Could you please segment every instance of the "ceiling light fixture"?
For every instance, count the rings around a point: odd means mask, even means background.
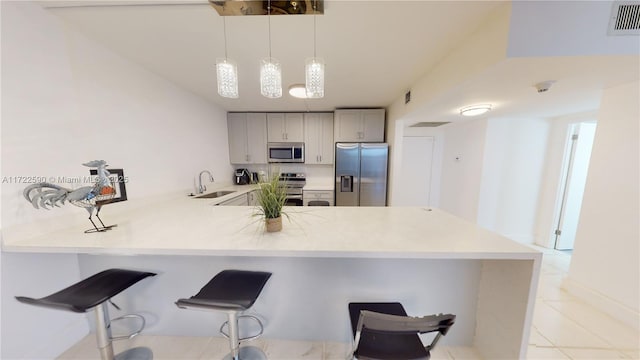
[[[268,19],[269,29],[268,33],[269,39],[269,57],[261,60],[260,74],[261,94],[266,97],[271,98],[280,98],[282,95],[282,89],[281,80],[282,76],[281,71],[281,66],[278,60],[271,56],[271,0],[269,0],[267,9],[268,13]]]
[[[306,79],[306,96],[309,98],[324,98],[324,78],[325,68],[324,59],[316,57],[316,19],[317,1],[314,0],[313,6],[314,14],[313,12],[314,26],[314,57],[306,59],[305,71]]]
[[[290,86],[288,91],[291,96],[298,98],[305,99],[307,98],[307,94],[306,89],[304,84],[294,84]]]
[[[465,116],[477,116],[485,113],[491,110],[493,107],[489,104],[480,104],[478,105],[474,105],[465,107],[460,109],[460,115]]]
[[[225,59],[216,59],[217,84],[219,96],[229,98],[239,98],[238,87],[238,80],[237,65],[233,61],[228,59],[227,52],[226,18],[224,16],[223,18],[225,53]]]

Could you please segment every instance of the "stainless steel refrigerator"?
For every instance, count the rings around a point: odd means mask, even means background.
[[[335,154],[335,206],[386,206],[388,150],[388,144],[384,143],[337,143]]]

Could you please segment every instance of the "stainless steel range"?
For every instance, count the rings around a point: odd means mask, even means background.
[[[286,206],[303,206],[303,188],[306,183],[306,177],[304,173],[282,173],[280,176],[279,181],[285,184],[287,195]]]

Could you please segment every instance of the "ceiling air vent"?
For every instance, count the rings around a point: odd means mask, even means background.
[[[443,125],[451,123],[449,122],[419,122],[408,126],[411,127],[436,127],[441,126]]]
[[[613,4],[612,13],[610,19],[608,35],[640,35],[640,2],[636,1],[618,1]]]

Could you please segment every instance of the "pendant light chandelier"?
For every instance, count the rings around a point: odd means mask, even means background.
[[[282,76],[281,71],[281,66],[278,60],[271,56],[271,0],[268,0],[268,19],[269,29],[268,33],[269,39],[269,57],[262,59],[260,69],[260,74],[261,94],[268,98],[280,98],[282,95],[282,87],[281,80]]]
[[[228,98],[239,98],[238,87],[238,75],[236,63],[228,59],[227,53],[226,19],[223,15],[225,54],[225,59],[216,59],[217,84],[218,88],[218,92],[220,96]]]
[[[324,59],[316,57],[316,19],[317,5],[316,0],[314,0],[313,6],[314,14],[313,12],[314,26],[314,53],[313,58],[306,59],[305,70],[306,83],[305,85],[307,98],[324,98],[324,78],[325,68]]]

